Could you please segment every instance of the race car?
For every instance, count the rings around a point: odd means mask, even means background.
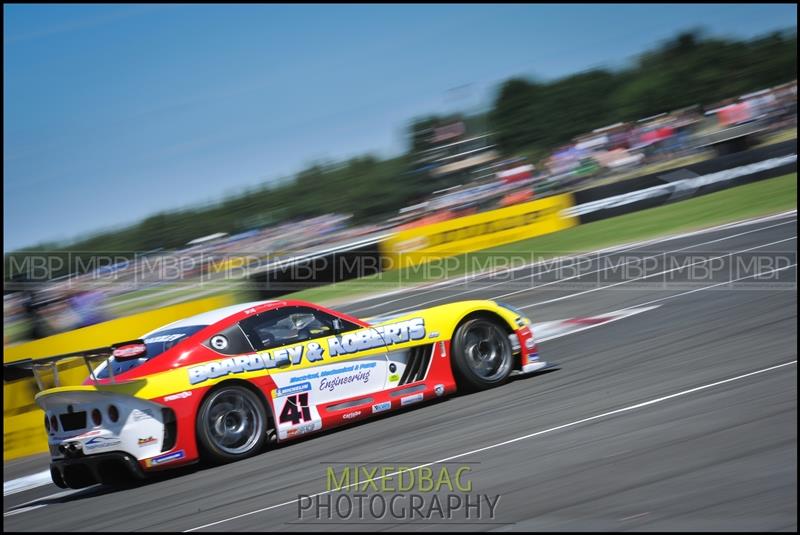
[[[34,399],[45,412],[53,482],[61,488],[80,488],[97,483],[116,484],[129,478],[202,460],[223,463],[250,457],[274,443],[291,440],[460,391],[480,390],[503,384],[512,373],[528,373],[543,370],[548,364],[540,359],[528,317],[511,306],[485,300],[463,301],[367,321],[308,302],[293,300],[275,300],[241,304],[196,315],[164,326],[137,339],[101,348],[29,362],[41,386],[46,369],[56,376]],[[90,375],[80,386],[58,386],[58,361],[83,357]]]

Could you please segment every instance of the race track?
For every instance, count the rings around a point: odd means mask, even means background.
[[[635,306],[647,309],[625,318],[540,343],[541,358],[559,363],[561,370],[516,379],[497,389],[449,398],[275,449],[241,462],[215,468],[195,468],[126,490],[114,491],[101,487],[65,492],[51,484],[4,496],[5,530],[219,530],[502,530],[797,530],[797,372],[796,213],[582,257],[578,272],[573,260],[525,268],[493,277],[436,286],[352,303],[341,310],[366,317],[461,299],[494,298],[521,308],[536,322],[598,315]],[[474,492],[500,497],[493,518],[415,521],[413,526],[390,519],[325,523],[299,511],[297,497],[325,491],[327,466],[337,463],[396,465],[469,466]],[[7,465],[5,480],[47,467],[43,459]]]

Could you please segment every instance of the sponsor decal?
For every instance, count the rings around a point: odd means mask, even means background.
[[[297,365],[301,363],[304,355],[308,362],[316,362],[323,359],[325,350],[319,343],[311,342],[307,347],[299,345],[213,361],[188,368],[190,384],[196,384],[228,375],[275,368],[287,365]],[[423,317],[403,321],[378,327],[368,328],[326,339],[330,356],[347,355],[361,351],[425,338],[426,334]],[[175,337],[184,335],[168,335],[160,338]]]
[[[411,251],[423,248],[427,246],[427,239],[423,236],[417,236],[419,237],[414,237],[401,241],[396,244],[397,249],[401,251]]]
[[[432,331],[429,335],[428,337],[431,338],[435,338],[439,336],[441,334],[437,331]]]
[[[361,415],[363,411],[357,410],[343,415],[342,418],[346,420],[355,418]]]
[[[83,444],[83,448],[85,451],[89,451],[108,448],[120,445],[122,443],[118,438],[97,436],[87,441]]]
[[[210,344],[213,349],[220,351],[225,350],[228,346],[228,342],[227,338],[223,335],[214,335],[210,340]]]
[[[178,451],[146,460],[146,465],[149,466],[165,464],[171,462],[184,458],[185,455],[184,450],[178,450]]]
[[[275,397],[281,397],[297,393],[309,391],[311,390],[311,382],[304,382],[297,384],[279,388],[275,390]]]
[[[425,338],[426,332],[423,318],[415,318],[379,327],[368,328],[335,337],[328,338],[328,349],[331,356],[347,355],[365,350],[392,345]]]
[[[152,409],[143,409],[145,410],[134,409],[132,412],[132,416],[134,421],[138,421],[150,419],[153,419]]]
[[[423,399],[423,393],[420,393],[400,398],[400,402],[401,406],[404,406],[422,401]]]
[[[529,350],[534,348],[536,344],[534,339],[533,338],[529,338],[525,341],[525,345],[526,349],[530,349]]]
[[[156,438],[152,436],[144,438],[139,438],[138,441],[138,445],[139,447],[143,447],[157,442]]]
[[[222,377],[229,374],[235,374],[266,369],[270,369],[289,364],[300,364],[304,349],[302,345],[297,346],[259,353],[233,357],[210,362],[189,368],[188,371],[190,383],[195,384],[211,379]]]
[[[391,409],[391,402],[389,401],[388,401],[372,405],[372,414],[377,413],[385,411]]]
[[[355,371],[375,368],[377,364],[376,362],[365,362],[360,364],[346,365],[338,368],[328,369],[296,376],[290,378],[289,382],[294,383],[302,381],[308,381],[336,375],[351,373]]]
[[[389,376],[389,381],[392,382],[396,382],[400,380],[400,376],[397,374],[393,374]]]
[[[303,424],[293,428],[287,430],[286,435],[288,437],[292,437],[308,433],[315,430],[315,423],[311,423]]]
[[[320,360],[323,358],[324,350],[319,343],[315,342],[308,343],[307,360],[310,362],[315,362]]]
[[[394,267],[404,267],[424,264],[433,260],[483,249],[564,229],[576,225],[577,221],[559,216],[559,211],[573,205],[573,194],[559,194],[528,202],[518,203],[512,206],[448,220],[440,225],[429,225],[401,231],[381,242],[381,253],[392,259]],[[428,238],[412,250],[406,250],[397,244],[415,237]]]
[[[164,397],[164,401],[172,401],[174,400],[187,398],[192,396],[192,392],[190,391],[185,391],[183,392],[182,392],[170,395]]]
[[[437,397],[439,397],[443,395],[445,391],[445,388],[443,384],[438,384],[434,386],[434,391]]]
[[[340,386],[356,382],[367,384],[370,380],[371,370],[360,370],[354,374],[338,377],[329,378],[323,377],[320,381],[319,386],[319,390],[322,391],[326,390],[330,392],[334,392]]]
[[[397,369],[397,367],[395,363],[390,363],[389,365],[389,369],[390,373],[395,373]]]
[[[175,334],[165,335],[148,338],[143,341],[147,344],[169,342],[181,338],[187,335],[184,333],[177,333]]]
[[[527,356],[528,363],[529,362],[530,364],[530,362],[538,360],[538,353],[532,353]]]
[[[311,419],[311,414],[308,399],[309,393],[292,394],[286,398],[284,405],[279,417],[279,424],[283,424],[289,422],[296,425],[303,421],[307,421]]]
[[[673,180],[667,177],[668,183],[631,192],[617,195],[575,206],[562,211],[563,216],[577,216],[625,205],[657,196],[669,194],[671,198],[684,196],[693,194],[697,188],[717,183],[729,181],[739,177],[797,162],[797,154],[784,156],[768,159],[763,161],[692,178],[688,178]]]

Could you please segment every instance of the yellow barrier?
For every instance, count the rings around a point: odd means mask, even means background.
[[[232,295],[222,295],[183,303],[118,319],[33,341],[4,348],[3,363],[12,362],[29,358],[41,358],[109,345],[123,340],[136,338],[149,331],[176,320],[234,303]],[[46,452],[48,448],[43,422],[44,414],[33,401],[37,388],[33,377],[4,381],[3,421],[4,461],[36,453]],[[81,358],[60,365],[59,377],[63,385],[79,384],[86,378],[88,372]]]
[[[562,230],[578,224],[578,217],[563,217],[560,212],[575,205],[572,194],[561,194],[490,211],[440,222],[399,232],[380,244],[382,254],[389,259],[393,268],[399,268],[417,265],[433,260],[480,250]]]

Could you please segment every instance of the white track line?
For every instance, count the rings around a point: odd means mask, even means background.
[[[74,494],[83,493],[88,489],[70,489],[34,499],[16,506],[8,511],[4,512],[4,517],[13,515],[47,506],[47,503],[38,503],[47,500],[52,500]]]
[[[741,277],[699,288],[686,291],[676,294],[662,297],[629,307],[624,308],[613,312],[620,312],[632,308],[637,309],[641,307],[647,307],[656,303],[661,302],[694,293],[744,280],[768,275],[796,267],[796,263],[779,268],[766,271],[751,275]]]
[[[31,511],[46,506],[46,504],[42,504],[38,505],[30,506],[26,507],[16,508],[3,513],[4,518],[10,516],[22,513]]]
[[[486,272],[470,273],[438,282],[418,285],[414,288],[422,290],[414,293],[413,296],[407,296],[392,300],[382,302],[378,305],[353,309],[357,310],[367,310],[405,299],[433,292],[442,287],[460,284],[470,278],[476,280],[492,276],[500,273],[517,271],[522,269],[531,268],[546,262],[563,261],[605,253],[623,252],[631,249],[698,235],[726,230],[789,217],[796,214],[796,209],[758,218],[747,219],[683,233],[664,236],[623,244],[616,245],[580,254],[537,261],[513,268],[505,268]],[[348,305],[411,291],[413,288],[401,288],[348,301]],[[772,228],[770,227],[763,227],[754,231]],[[793,223],[791,220],[781,224]]]
[[[781,368],[797,364],[797,359],[744,374],[656,398],[643,402],[631,405],[535,432],[480,448],[465,452],[424,464],[348,485],[310,495],[309,498],[328,494],[366,483],[379,480],[468,456],[536,437],[596,420],[623,413],[633,411],[679,397],[684,396]],[[293,504],[299,502],[298,498],[238,515],[185,530],[185,532],[191,532],[210,527],[241,518]]]
[[[645,312],[656,309],[660,307],[657,303],[702,291],[744,280],[768,275],[796,267],[796,263],[787,266],[737,278],[703,287],[690,290],[667,296],[662,297],[606,313],[604,314],[613,314],[627,311],[631,311],[630,314],[618,317],[603,323],[594,324],[575,330],[565,333],[560,333],[553,336],[548,336],[540,338],[536,338],[537,342],[543,342],[555,339],[605,325]],[[535,323],[533,329],[534,335],[536,334]]]
[[[599,314],[600,316],[615,313],[628,311],[629,313],[609,320],[602,323],[592,324],[573,330],[549,336],[540,337],[536,337],[537,344],[539,343],[575,334],[598,327],[604,326],[620,320],[628,318],[632,316],[659,308],[660,305],[654,305],[652,306],[633,306],[615,311]],[[531,328],[536,336],[536,324],[533,324],[533,328]]]
[[[584,273],[540,284],[534,287],[517,290],[491,297],[491,299],[499,299],[522,293],[563,282],[614,269],[636,262],[641,262],[650,259],[661,257],[665,255],[679,252],[705,245],[711,244],[753,233],[787,224],[787,222],[777,224],[731,235],[699,243],[668,251],[660,252],[653,255],[635,258],[622,263],[609,266]],[[553,271],[559,268],[554,268],[523,277],[517,280],[522,280]],[[505,281],[491,285],[469,291],[476,291],[506,283]],[[610,254],[599,258],[608,258]]]
[[[40,472],[4,482],[3,497],[52,483],[52,481],[49,469]]]
[[[366,311],[409,298],[431,293],[438,290],[442,287],[459,284],[472,277],[476,280],[489,277],[500,273],[517,271],[528,268],[534,268],[542,264],[554,263],[560,264],[569,260],[584,258],[591,259],[596,256],[607,253],[597,259],[606,258],[612,255],[648,245],[734,228],[755,224],[765,220],[757,220],[750,222],[739,222],[718,227],[682,234],[611,247],[577,255],[542,260],[519,267],[496,270],[481,274],[470,274],[454,279],[428,285],[426,290],[365,307],[355,308],[352,312]],[[734,238],[780,226],[793,223],[794,221],[783,222],[711,240],[660,253],[659,255],[673,253]],[[443,297],[396,309],[397,312],[414,309],[437,302],[451,299],[454,297],[480,291],[507,283],[507,281],[501,281],[496,283],[466,290]],[[559,268],[553,268],[531,274],[516,280],[520,281],[557,270]],[[391,295],[412,291],[409,289],[400,289],[382,295]],[[494,298],[503,297],[530,290],[530,288],[500,295]],[[563,281],[597,272],[597,271],[559,280]],[[771,220],[778,217],[771,216],[766,220]],[[543,285],[553,284],[559,281],[555,281]],[[374,299],[380,296],[375,296],[366,299]],[[656,257],[652,256],[643,259]]]
[[[642,280],[680,270],[696,265],[704,264],[711,261],[741,253],[747,252],[780,243],[797,239],[797,235],[793,237],[775,241],[745,249],[701,260],[659,272],[643,276],[625,280],[615,283],[570,294],[563,296],[542,301],[519,307],[521,309],[525,309],[573,298],[595,292],[604,290],[637,281]]]

